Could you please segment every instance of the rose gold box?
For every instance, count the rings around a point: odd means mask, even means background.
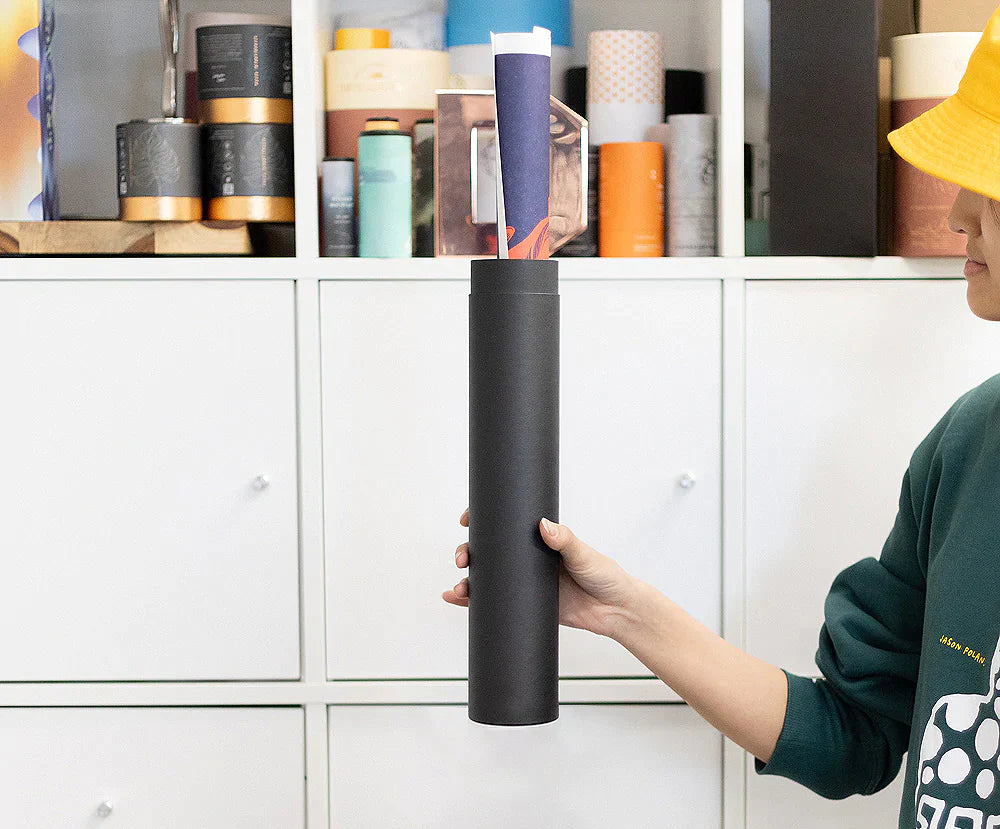
[[[495,140],[495,105],[493,92],[485,90],[446,90],[437,92],[437,110],[435,122],[435,256],[484,256],[497,254]],[[588,156],[588,122],[555,98],[551,98],[550,111],[551,150],[550,155],[550,249],[553,253],[587,228]]]

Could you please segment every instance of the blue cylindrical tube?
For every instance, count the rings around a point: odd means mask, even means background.
[[[358,144],[359,193],[358,236],[359,256],[364,257],[412,257],[412,140],[410,134],[397,130],[368,130],[361,133]]]

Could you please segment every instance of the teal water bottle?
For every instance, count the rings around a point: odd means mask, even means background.
[[[412,139],[408,133],[397,130],[373,129],[360,133],[358,149],[359,189],[358,247],[360,257],[412,257]]]

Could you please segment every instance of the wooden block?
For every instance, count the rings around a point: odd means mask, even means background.
[[[246,222],[215,222],[170,222],[154,223],[154,252],[158,254],[181,254],[202,253],[239,255],[252,254],[252,249],[248,228]]]
[[[121,254],[140,255],[163,254],[212,255],[244,255],[253,253],[247,226],[244,222],[130,222],[108,221],[58,221],[54,222],[0,222],[0,254],[69,254],[73,255],[96,254]]]

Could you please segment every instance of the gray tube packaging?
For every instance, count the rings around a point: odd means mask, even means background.
[[[559,319],[558,262],[540,259],[484,259],[471,262],[471,291],[469,301],[470,486],[469,509],[469,719],[491,725],[530,725],[558,719],[558,587],[560,556],[543,541],[538,526],[542,516],[558,522],[559,491]]]

